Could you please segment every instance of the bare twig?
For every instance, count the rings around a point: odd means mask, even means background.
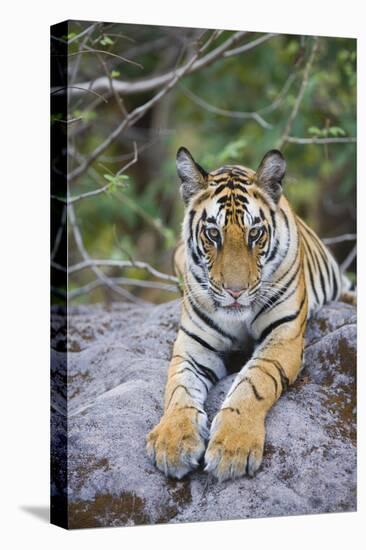
[[[69,45],[78,40],[86,34],[90,34],[98,25],[98,23],[94,23],[88,27],[81,32],[77,35],[66,41],[67,44]]]
[[[93,31],[96,26],[98,26],[98,23],[93,23],[93,24],[85,29],[80,33],[73,37],[69,39],[65,39],[51,35],[51,39],[64,44],[69,45],[76,41],[82,37],[86,34]]]
[[[139,68],[143,69],[143,67],[141,64],[131,60],[124,57],[108,51],[106,50],[101,50],[88,47],[87,48],[87,49],[71,53],[68,54],[68,57],[86,53],[99,53],[111,56],[112,57],[119,59],[121,61],[138,66]]]
[[[67,120],[60,119],[56,119],[56,121],[54,122],[69,124],[77,122],[82,120],[82,118],[80,115],[79,117],[71,118]]]
[[[96,276],[101,282],[105,286],[109,288],[124,298],[130,301],[137,303],[145,303],[144,301],[132,295],[131,293],[115,284],[105,275],[101,269],[94,265],[90,265],[91,269]],[[71,225],[76,246],[78,250],[84,261],[91,261],[90,257],[84,245],[82,237],[79,228],[77,224],[76,219],[74,208],[72,204],[68,204],[68,213]],[[70,273],[70,270],[67,271]]]
[[[51,95],[53,95],[65,90],[74,89],[78,89],[84,92],[86,92],[90,93],[94,95],[105,102],[106,103],[108,103],[108,101],[105,97],[98,93],[93,90],[79,87],[80,86],[65,86],[58,88],[54,89],[51,91]]]
[[[286,95],[293,83],[296,78],[297,74],[298,73],[294,72],[289,75],[284,84],[281,90],[273,102],[267,106],[257,110],[257,112],[262,115],[270,113],[276,110],[283,102],[286,97]]]
[[[80,44],[78,50],[80,51],[86,46],[91,34],[94,30],[94,29],[98,27],[99,24],[95,24],[90,27],[85,31],[80,34],[84,37]],[[71,75],[68,81],[68,86],[72,86],[75,82],[80,65],[81,61],[81,56],[79,56],[76,60],[72,69]]]
[[[236,32],[220,45],[216,48],[212,50],[200,59],[193,62],[189,61],[178,69],[169,71],[163,75],[141,79],[134,81],[125,81],[114,79],[113,84],[116,91],[125,95],[148,92],[156,89],[169,83],[173,78],[183,76],[183,74],[191,74],[196,71],[208,66],[223,56],[223,54],[238,42],[246,33],[244,32]],[[95,81],[79,82],[72,95],[79,95],[80,90],[95,90],[110,93],[110,87],[107,77],[99,77]]]
[[[342,263],[340,267],[341,271],[341,272],[345,272],[347,269],[351,264],[355,258],[357,254],[357,245],[356,243],[349,253],[346,258]]]
[[[184,66],[184,70],[180,69],[176,72],[170,81],[156,94],[152,98],[129,113],[124,119],[110,134],[85,160],[85,161],[72,171],[67,178],[69,183],[70,182],[81,176],[98,156],[104,152],[117,138],[125,128],[135,123],[152,107],[174,87],[179,80],[183,77],[185,73],[189,71],[200,55],[209,46],[216,35],[215,31],[208,40],[197,51],[191,58],[189,62]],[[212,54],[211,51],[208,55]],[[239,36],[241,33],[237,33]]]
[[[51,198],[59,201],[69,205],[84,199],[92,197],[108,191],[116,183],[112,182],[109,182],[102,187],[88,192],[86,192],[76,196],[69,197],[65,199],[56,195],[51,194]],[[122,175],[127,169],[137,162],[138,158],[138,154],[136,142],[132,145],[134,146],[133,158],[116,173],[115,177]]]
[[[347,241],[353,241],[357,239],[357,235],[355,234],[344,234],[335,237],[325,238],[322,239],[322,242],[327,245],[335,244]]]
[[[135,153],[126,153],[122,154],[113,156],[105,155],[100,155],[99,160],[104,162],[105,163],[114,163],[119,162],[133,158],[134,154]],[[148,142],[138,147],[138,154],[150,148],[156,144],[160,137],[156,137],[158,138],[152,139]]]
[[[107,192],[109,188],[113,186],[113,182],[108,182],[107,184],[102,187],[98,189],[87,192],[84,193],[76,196],[65,198],[55,195],[51,194],[51,198],[68,205],[73,204],[81,200],[88,198]]]
[[[272,125],[267,122],[263,117],[256,112],[252,112],[232,111],[223,109],[210,104],[195,94],[190,90],[181,84],[180,87],[185,94],[186,95],[199,106],[213,113],[231,118],[242,119],[252,119],[256,121],[260,126],[266,129],[272,128]]]
[[[248,43],[234,49],[226,51],[224,54],[224,57],[229,57],[231,56],[240,54],[250,50],[261,44],[266,41],[278,35],[274,33],[268,33],[264,35],[263,35],[256,39]]]
[[[100,259],[92,259],[89,257],[88,259],[68,267],[67,269],[63,266],[55,262],[50,262],[53,268],[63,272],[68,272],[69,275],[91,267],[115,267],[123,269],[132,268],[140,269],[146,271],[155,277],[164,280],[177,284],[178,280],[176,277],[159,271],[146,262],[136,260],[132,261],[122,260]]]
[[[138,158],[138,150],[137,145],[135,140],[133,143],[133,158],[116,173],[116,175],[117,177],[124,173],[126,171],[133,165],[137,162]]]
[[[175,293],[179,292],[178,286],[169,285],[152,281],[147,281],[141,280],[122,277],[109,277],[110,281],[117,285],[123,285],[155,289]],[[73,299],[81,295],[89,293],[97,288],[104,285],[104,283],[98,279],[97,279],[81,287],[68,292],[68,298]]]
[[[323,138],[315,138],[317,137],[309,138],[304,138],[289,136],[285,139],[288,143],[301,144],[301,145],[306,144],[317,144],[321,145],[324,144],[347,143],[356,143],[358,138],[354,137],[345,137]]]
[[[52,251],[51,252],[51,261],[53,261],[58,251],[61,241],[62,235],[67,217],[67,209],[64,205],[60,221],[60,224],[57,231],[54,242]]]
[[[309,79],[310,71],[313,64],[318,47],[319,43],[319,38],[314,36],[314,39],[310,54],[307,62],[305,66],[302,80],[300,88],[292,110],[286,124],[284,131],[277,144],[275,148],[281,149],[286,142],[289,136],[294,122],[297,115],[307,87]]]
[[[126,109],[122,98],[116,91],[113,84],[113,78],[112,78],[109,70],[108,69],[107,65],[102,56],[100,53],[96,53],[97,57],[99,60],[108,79],[110,87],[111,92],[115,99],[118,108],[124,117],[128,114]]]

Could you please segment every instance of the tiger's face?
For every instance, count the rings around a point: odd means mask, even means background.
[[[192,276],[188,291],[197,296],[209,297],[217,309],[230,313],[242,311],[253,303],[264,281],[263,273],[267,262],[271,259],[276,243],[274,216],[281,193],[281,185],[285,170],[285,162],[280,151],[270,151],[264,158],[257,172],[240,166],[225,166],[208,174],[194,161],[187,149],[182,148],[178,151],[177,160],[178,173],[182,183],[181,192],[187,208],[184,225],[184,230],[189,270]]]

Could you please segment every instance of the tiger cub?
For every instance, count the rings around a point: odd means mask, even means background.
[[[340,298],[348,289],[348,284],[334,258],[318,237],[292,210],[281,189],[287,163],[279,150],[271,150],[265,155],[256,172],[243,166],[227,165],[209,173],[197,164],[187,149],[181,147],[177,154],[177,169],[181,184],[181,193],[186,207],[183,225],[182,239],[175,256],[176,273],[183,279],[183,295],[180,326],[173,350],[165,393],[164,413],[159,423],[147,436],[147,452],[158,468],[168,476],[179,479],[198,466],[204,455],[205,469],[219,480],[254,474],[261,464],[264,448],[266,415],[288,385],[294,382],[301,368],[304,348],[304,334],[309,316],[324,303]],[[204,404],[210,388],[226,375],[225,354],[244,345],[248,335],[257,343],[249,361],[241,368],[209,430]]]

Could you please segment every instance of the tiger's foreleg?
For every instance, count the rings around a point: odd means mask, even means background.
[[[180,329],[173,350],[173,354],[168,372],[168,379],[165,391],[164,406],[164,413],[159,423],[147,436],[147,452],[150,458],[165,475],[180,479],[187,473],[196,468],[205,450],[209,431],[207,425],[207,416],[203,406],[209,390],[218,380],[227,373],[219,354],[209,349],[192,338]]]
[[[259,467],[262,461],[265,436],[265,420],[267,413],[289,384],[294,382],[301,367],[304,343],[304,334],[306,323],[306,306],[297,318],[274,329],[263,341],[256,351],[251,359],[238,374],[220,410],[214,420],[211,427],[209,444],[205,455],[206,471],[210,471],[220,480],[237,477],[245,474],[252,476]]]

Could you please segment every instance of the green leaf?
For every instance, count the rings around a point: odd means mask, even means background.
[[[317,136],[321,133],[321,130],[318,128],[314,126],[308,128],[308,133],[312,135]]]
[[[111,77],[114,78],[118,78],[120,75],[120,71],[116,70],[112,70],[111,73]]]
[[[330,135],[335,137],[340,136],[345,136],[346,134],[346,133],[343,129],[339,127],[333,126],[328,129],[328,131]]]
[[[71,32],[65,36],[64,35],[64,39],[68,41],[75,37],[76,35],[76,33],[75,32]]]
[[[109,36],[105,36],[100,40],[100,44],[104,46],[113,45],[114,43],[114,42]]]
[[[126,183],[125,183],[129,178],[129,176],[123,174],[119,175],[105,174],[103,176],[110,184],[107,190],[109,192],[113,192],[115,191],[117,187],[126,187]]]
[[[86,110],[84,111],[77,109],[75,109],[72,114],[74,118],[82,118],[84,122],[89,122],[95,119],[97,115],[95,111],[90,111]]]
[[[243,154],[243,152],[247,145],[247,140],[243,138],[238,139],[238,140],[228,143],[219,156],[219,160],[222,162],[225,162],[229,160],[237,160],[241,158]]]

